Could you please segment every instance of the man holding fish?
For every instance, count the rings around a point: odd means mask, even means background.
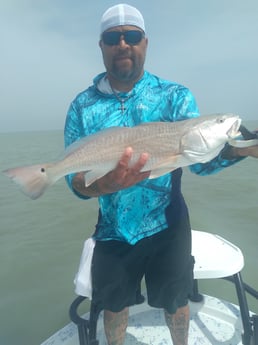
[[[188,345],[189,311],[187,299],[192,287],[194,262],[191,253],[191,228],[187,208],[181,193],[181,181],[182,169],[168,169],[166,164],[159,166],[160,176],[150,180],[151,171],[144,169],[150,157],[148,152],[142,152],[137,159],[133,161],[134,149],[128,145],[114,169],[89,184],[85,183],[85,171],[69,174],[66,178],[70,187],[77,196],[86,199],[93,197],[99,197],[99,218],[93,238],[96,242],[92,260],[93,299],[103,306],[106,337],[109,345],[123,345],[125,336],[128,317],[128,307],[137,303],[137,288],[145,275],[148,302],[151,306],[164,309],[165,317],[174,345]],[[200,115],[194,98],[189,90],[181,85],[161,79],[143,70],[148,43],[145,31],[144,19],[137,9],[125,4],[119,4],[108,9],[101,19],[100,46],[106,71],[95,78],[93,85],[78,95],[72,103],[68,112],[65,129],[65,142],[67,146],[84,137],[113,126],[130,127],[149,122],[172,122],[192,119]],[[202,175],[211,174],[236,163],[248,155],[258,158],[258,145],[242,148],[226,145],[208,162],[200,162],[190,165],[191,172]],[[155,145],[152,139],[150,136],[150,145]]]

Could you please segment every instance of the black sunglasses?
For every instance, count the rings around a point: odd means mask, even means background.
[[[129,30],[124,32],[116,31],[108,31],[103,33],[102,36],[102,40],[105,44],[110,46],[117,45],[120,43],[121,37],[122,35],[125,42],[130,45],[135,45],[139,44],[142,39],[143,37],[144,39],[144,34],[142,31],[136,30]]]

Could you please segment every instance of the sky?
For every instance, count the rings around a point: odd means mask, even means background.
[[[101,53],[98,45],[100,18],[105,10],[120,1],[98,0],[0,0],[0,29],[1,45],[0,52],[0,132],[46,130],[63,129],[68,106],[77,94],[88,87],[96,75],[104,71]],[[196,98],[201,114],[224,112],[235,112],[244,120],[258,120],[258,0],[194,0],[156,0],[134,1],[128,0],[127,3],[137,7],[143,14],[149,43],[145,67],[148,71],[165,79],[178,82],[190,88]]]

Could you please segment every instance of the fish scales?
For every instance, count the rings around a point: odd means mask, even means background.
[[[78,140],[66,149],[61,159],[55,162],[8,169],[3,172],[20,186],[21,190],[28,196],[35,199],[41,196],[47,188],[65,175],[78,172],[85,172],[85,185],[89,185],[115,168],[126,147],[132,147],[133,155],[130,164],[134,164],[142,153],[148,153],[149,157],[147,162],[142,171],[151,170],[150,178],[158,177],[177,168],[197,163],[202,163],[212,159],[220,152],[224,145],[239,134],[239,128],[241,121],[238,115],[232,114],[214,114],[177,122],[159,122],[143,123],[134,127],[112,127]]]
[[[116,161],[120,158],[126,147],[131,146],[134,152],[134,161],[143,152],[148,152],[153,158],[157,151],[157,146],[159,146],[159,154],[170,150],[170,154],[178,151],[178,144],[176,148],[178,141],[176,137],[170,143],[169,141],[172,137],[173,131],[169,130],[175,127],[173,123],[161,123],[157,122],[149,125],[142,125],[138,127],[129,127],[109,128],[106,132],[104,129],[100,138],[100,134],[85,138],[82,146],[73,152],[71,152],[61,161],[57,163],[59,169],[65,169],[66,174],[71,173],[79,168],[83,170],[90,170],[95,166],[111,159]],[[157,127],[159,131],[157,133]]]
[[[91,170],[104,162],[112,160],[114,161],[113,168],[115,164],[119,159],[127,146],[132,147],[134,153],[131,165],[139,158],[139,155],[143,152],[148,152],[150,159],[146,166],[146,170],[152,168],[153,164],[164,158],[164,154],[170,155],[179,153],[179,144],[177,127],[176,123],[162,122],[156,122],[141,125],[137,127],[128,127],[110,128],[106,131],[103,131],[101,135],[94,135],[85,139],[81,148],[66,156],[63,161],[59,162],[55,168],[62,170],[67,174],[80,170],[84,171]]]

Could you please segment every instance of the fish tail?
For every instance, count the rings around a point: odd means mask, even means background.
[[[37,165],[18,167],[5,170],[3,173],[16,183],[20,188],[23,193],[32,199],[37,199],[45,192],[46,188],[55,182],[54,178],[48,173],[48,168],[52,166],[52,164],[40,164],[42,165]]]

